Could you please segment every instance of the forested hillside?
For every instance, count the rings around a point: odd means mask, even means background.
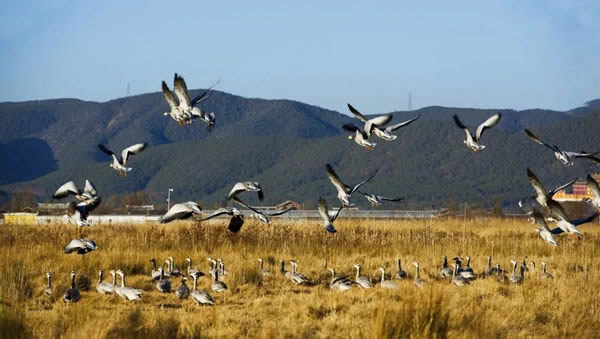
[[[216,91],[202,106],[203,111],[215,111],[218,126],[210,133],[198,122],[184,128],[161,114],[168,109],[160,93],[147,94],[100,103],[66,99],[0,104],[0,151],[3,161],[0,172],[0,199],[8,199],[11,193],[30,189],[42,200],[48,200],[56,187],[71,179],[81,184],[86,178],[93,180],[104,197],[139,191],[150,192],[156,201],[162,201],[168,188],[175,188],[174,200],[194,199],[209,204],[219,203],[236,181],[259,180],[266,192],[266,205],[289,199],[313,206],[320,195],[333,199],[336,195],[325,174],[325,163],[331,163],[347,183],[358,182],[373,173],[378,174],[364,189],[388,196],[405,196],[407,201],[395,206],[426,207],[466,201],[487,205],[499,202],[507,206],[531,192],[524,169],[531,167],[548,186],[598,170],[600,166],[580,160],[572,167],[564,167],[555,159],[550,151],[526,138],[521,129],[530,128],[542,139],[568,150],[600,151],[600,109],[595,100],[568,112],[542,110],[476,109],[429,107],[409,112],[394,112],[394,123],[421,114],[422,118],[406,128],[396,131],[399,137],[395,142],[388,142],[375,138],[377,145],[373,151],[364,150],[348,139],[340,127],[353,119],[347,115],[294,101],[250,99]],[[474,153],[463,146],[464,134],[450,119],[456,113],[472,129],[496,111],[504,113],[499,127],[487,131],[482,141],[488,148],[480,153]],[[141,141],[149,142],[147,150],[131,159],[133,170],[127,178],[121,178],[108,166],[110,159],[95,147],[101,141],[116,150]],[[372,113],[365,107],[356,107],[366,114]]]

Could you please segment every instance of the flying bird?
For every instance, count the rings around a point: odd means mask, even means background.
[[[63,252],[69,254],[74,252],[81,255],[85,254],[97,249],[96,243],[92,240],[84,238],[80,239],[73,239],[70,243],[66,245]]]
[[[348,139],[353,140],[360,146],[365,148],[369,150],[373,150],[376,145],[377,144],[369,141],[369,136],[361,129],[350,123],[351,124],[346,124],[342,126],[343,129],[351,133],[348,137]]]
[[[536,193],[535,199],[539,204],[547,209],[549,209],[548,205],[548,201],[551,201],[553,196],[558,192],[573,184],[577,180],[573,180],[550,191],[546,191],[546,190],[537,177],[533,172],[533,171],[528,168],[527,169],[528,180],[534,189]]]
[[[381,206],[383,201],[397,202],[405,199],[403,198],[388,198],[381,196],[373,194],[361,192],[362,191],[357,191],[361,194],[371,203],[372,207],[379,206]]]
[[[95,209],[100,205],[101,201],[101,197],[96,196],[88,200],[77,203],[78,202],[73,201],[69,203],[67,211],[67,215],[68,219],[80,227],[86,226],[90,226],[88,220],[89,213]]]
[[[112,156],[113,162],[109,165],[118,172],[122,176],[127,176],[127,173],[133,169],[126,167],[127,162],[130,156],[142,152],[146,147],[148,143],[141,143],[135,144],[124,149],[121,154],[120,158],[116,156],[114,152],[105,147],[103,144],[97,144],[100,150],[108,155]]]
[[[181,220],[189,218],[195,215],[201,214],[202,209],[198,204],[192,201],[182,203],[174,204],[164,215],[159,218],[159,222],[162,224],[168,223],[178,219]]]
[[[590,198],[585,198],[584,200],[592,205],[598,210],[600,210],[600,187],[598,183],[592,176],[588,174],[586,180],[587,185],[593,196],[590,200]]]
[[[165,81],[162,81],[162,89],[163,95],[169,106],[169,111],[162,114],[165,116],[170,116],[174,120],[180,125],[182,126],[186,124],[189,118],[180,108],[178,103]]]
[[[327,174],[330,181],[334,186],[338,192],[337,196],[340,201],[344,207],[349,207],[353,206],[349,200],[352,194],[358,190],[361,186],[371,180],[375,175],[375,174],[363,181],[353,187],[351,187],[343,183],[334,170],[330,164],[326,164]]]
[[[536,230],[540,237],[550,245],[554,246],[558,246],[558,245],[553,236],[551,231],[548,226],[545,218],[542,213],[538,210],[534,208],[532,215],[535,223],[539,226]]]
[[[232,216],[228,225],[228,230],[233,233],[236,233],[240,231],[244,223],[244,217],[238,209],[234,207],[229,208],[223,207],[216,210],[211,214],[205,218],[200,221],[204,221],[223,215],[227,215]]]
[[[53,195],[53,199],[61,199],[66,197],[70,195],[74,195],[78,200],[85,201],[91,199],[98,193],[95,187],[92,182],[86,179],[84,188],[85,189],[81,190],[74,184],[73,180],[68,182],[59,187]]]
[[[337,232],[333,225],[333,223],[339,215],[340,211],[344,208],[344,203],[335,211],[329,211],[329,209],[326,200],[322,198],[319,198],[318,206],[318,210],[323,222],[323,225],[328,232],[333,233]]]
[[[283,210],[281,210],[273,212],[266,212],[260,211],[253,207],[247,204],[237,197],[233,197],[233,201],[238,204],[254,212],[254,213],[249,216],[253,217],[258,219],[267,224],[271,223],[269,218],[268,217],[274,216],[278,216],[286,213],[296,208],[290,207]]]
[[[387,141],[391,141],[395,140],[398,136],[390,134],[390,133],[400,128],[408,125],[419,118],[421,117],[419,115],[409,120],[393,125],[387,127],[383,129],[379,128],[391,121],[393,115],[383,115],[369,120],[361,113],[348,103],[347,105],[349,109],[354,115],[358,119],[365,123],[365,132],[368,138],[372,132],[373,133],[380,138]]]
[[[454,121],[457,126],[462,129],[466,131],[466,139],[464,142],[468,148],[476,152],[484,150],[486,146],[479,143],[480,140],[483,133],[487,128],[491,128],[497,125],[500,120],[502,115],[498,112],[489,118],[484,122],[477,127],[476,132],[474,138],[466,126],[462,123],[457,115],[453,116]]]
[[[258,182],[237,182],[234,186],[230,192],[227,196],[227,200],[230,200],[234,198],[238,195],[243,192],[257,192],[258,197],[259,201],[264,201],[264,195],[263,190]]]
[[[596,154],[600,152],[593,153],[581,152],[580,153],[576,152],[569,152],[563,151],[557,146],[552,146],[548,144],[543,142],[537,137],[529,130],[525,129],[525,134],[535,142],[544,146],[550,149],[554,152],[555,157],[563,164],[567,166],[572,166],[574,163],[569,159],[574,158],[586,158],[593,161],[600,162],[600,159],[594,157],[595,153]]]
[[[592,217],[576,220],[570,221],[565,211],[561,205],[557,202],[553,200],[549,200],[547,204],[551,214],[557,221],[556,225],[559,226],[550,232],[553,234],[559,234],[565,232],[574,236],[579,239],[583,239],[583,234],[578,230],[576,226],[590,221],[594,219],[597,215],[597,214]]]
[[[213,87],[217,85],[219,81],[202,93],[191,100],[190,99],[186,83],[183,77],[175,72],[174,81],[174,90],[179,102],[179,110],[183,112],[187,116],[189,123],[191,123],[191,119],[198,118],[207,124],[209,130],[215,125],[216,121],[214,113],[206,113],[201,111],[196,105],[208,98]]]

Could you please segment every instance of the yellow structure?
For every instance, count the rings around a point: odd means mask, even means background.
[[[585,199],[593,199],[593,194],[587,185],[585,188],[586,193],[582,194],[566,193],[564,189],[554,194],[553,199],[557,201],[581,201]],[[593,179],[600,182],[600,173],[596,173],[591,175]],[[583,186],[585,185],[585,181],[577,182],[573,185]]]
[[[17,212],[19,213],[4,213],[4,218],[5,224],[28,225],[32,225],[36,224],[36,221],[37,213],[36,213]]]

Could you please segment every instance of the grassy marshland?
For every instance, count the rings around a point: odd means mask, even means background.
[[[523,220],[504,219],[387,221],[341,219],[336,224],[339,233],[330,236],[314,221],[298,222],[275,221],[271,227],[250,220],[238,235],[228,234],[221,220],[202,224],[186,223],[159,225],[92,227],[85,230],[85,235],[97,242],[100,249],[84,256],[62,254],[62,247],[79,234],[74,226],[22,226],[2,225],[0,235],[0,336],[8,338],[27,337],[103,338],[162,337],[410,337],[570,336],[593,337],[600,333],[600,263],[600,240],[597,224],[582,225],[586,240],[577,241],[567,236],[558,237],[560,248],[550,249],[537,236],[532,225]],[[199,286],[210,291],[217,303],[215,307],[199,307],[190,300],[179,301],[174,294],[160,294],[150,280],[150,257],[163,262],[167,256],[175,256],[177,267],[184,268],[184,257],[193,257],[195,266],[207,271],[207,257],[223,257],[230,273],[224,280],[231,290],[221,295],[211,292],[209,278],[201,278]],[[475,272],[483,270],[488,255],[507,269],[512,258],[535,260],[538,270],[528,272],[523,286],[504,285],[493,279],[481,279],[466,287],[459,288],[438,279],[442,255],[472,256]],[[331,276],[323,267],[324,258],[341,274],[354,275],[353,264],[360,261],[363,274],[379,280],[378,266],[385,265],[390,276],[396,271],[395,260],[400,255],[411,279],[401,282],[398,290],[355,289],[342,293],[327,288]],[[143,289],[142,302],[126,302],[115,296],[101,296],[94,290],[100,268],[106,271],[120,268],[126,272],[128,285]],[[316,282],[314,287],[297,286],[278,274],[265,277],[258,274],[258,257],[264,258],[268,269],[277,273],[279,259],[297,259],[301,272]],[[76,305],[63,305],[61,296],[69,281],[70,270],[78,272],[82,298]],[[427,282],[427,288],[417,289],[412,282],[414,271],[413,260],[421,263],[421,275]],[[55,296],[51,299],[43,295],[47,271],[53,272]],[[542,260],[546,260],[555,280],[538,280]],[[180,279],[170,279],[174,288],[180,284]]]

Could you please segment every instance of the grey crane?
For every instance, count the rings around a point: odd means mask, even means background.
[[[383,266],[378,269],[381,271],[381,277],[380,284],[381,288],[393,289],[398,287],[397,283],[391,280],[385,280],[385,269]]]
[[[79,239],[73,239],[70,243],[65,246],[64,251],[65,254],[76,253],[82,255],[90,252],[97,249],[95,241],[84,238]]]
[[[47,280],[47,286],[44,291],[45,295],[47,296],[51,296],[53,295],[52,280],[52,276],[51,272],[47,272],[46,274]]]
[[[443,262],[442,267],[440,271],[440,276],[443,278],[449,278],[453,276],[454,270],[449,267],[448,263],[447,256],[443,256]]]
[[[182,275],[180,270],[174,264],[174,258],[171,256],[169,256],[166,261],[166,262],[168,265],[168,274],[173,277],[176,277]]]
[[[286,277],[291,279],[291,272],[286,270],[285,267],[285,263],[283,259],[281,259],[280,264],[280,273]]]
[[[336,173],[333,168],[330,164],[326,164],[327,175],[331,183],[333,184],[337,191],[337,196],[340,201],[344,207],[350,207],[355,206],[350,203],[350,199],[351,195],[359,189],[363,185],[372,179],[375,175],[375,174],[363,181],[359,183],[352,187],[345,184],[339,177]]]
[[[395,276],[397,277],[395,278],[402,280],[407,278],[408,276],[407,272],[402,269],[401,260],[399,257],[397,260],[397,269],[398,269]]]
[[[239,182],[235,184],[227,196],[227,200],[230,200],[236,197],[243,192],[257,192],[258,197],[259,201],[264,201],[264,194],[263,190],[261,186],[258,182],[252,182],[248,181],[246,182]]]
[[[59,187],[52,197],[55,199],[61,199],[67,197],[71,195],[75,196],[78,200],[83,201],[89,200],[97,195],[97,191],[94,184],[86,178],[84,189],[82,190],[77,187],[73,181],[68,182]]]
[[[552,246],[558,246],[558,244],[555,240],[550,229],[549,228],[545,218],[541,212],[537,209],[533,209],[532,214],[534,221],[539,227],[536,228],[536,232],[539,234],[540,238],[548,244]]]
[[[302,274],[297,272],[297,263],[295,260],[291,260],[290,263],[292,266],[292,272],[290,276],[291,281],[297,284],[301,284],[304,285],[310,284],[310,280],[304,275]]]
[[[203,122],[207,124],[207,130],[211,130],[214,126],[216,121],[214,112],[208,113],[201,111],[197,105],[208,98],[213,87],[219,83],[219,80],[213,85],[202,93],[191,100],[190,99],[186,83],[182,76],[175,73],[174,78],[174,91],[180,104],[177,107],[176,113],[180,112],[181,121],[175,120],[181,124],[192,123],[192,119],[198,118]],[[163,80],[163,93],[173,112],[174,99],[172,96],[167,100],[167,93],[171,93]],[[165,115],[171,115],[171,112],[166,112]]]
[[[383,128],[383,125],[387,124],[392,118],[392,116],[388,114],[371,119],[367,119],[364,115],[354,108],[351,104],[347,104],[349,110],[353,113],[356,118],[365,123],[365,132],[369,137],[371,133],[373,133],[380,138],[387,141],[394,141],[397,137],[396,135],[392,135],[391,132],[408,125],[419,118],[420,118],[420,114],[409,120],[393,125]]]
[[[164,273],[163,267],[159,267],[160,276],[158,281],[156,282],[156,286],[159,292],[167,293],[171,291],[171,284],[169,280],[165,278]]]
[[[533,171],[528,168],[527,169],[528,180],[534,189],[536,193],[535,199],[540,205],[549,210],[548,203],[556,193],[564,189],[573,184],[577,180],[573,180],[552,190],[547,191],[541,183]]]
[[[525,128],[525,134],[535,142],[548,148],[553,151],[555,156],[563,165],[568,166],[572,166],[574,163],[570,160],[573,158],[581,158],[588,159],[593,161],[597,161],[594,155],[599,152],[594,153],[578,152],[569,152],[563,151],[556,145],[552,146],[548,144],[543,142],[529,130]]]
[[[153,281],[155,281],[159,280],[161,275],[160,270],[157,269],[157,262],[155,258],[153,258],[149,260],[152,264],[151,276]],[[167,278],[171,276],[167,273],[163,271],[163,276]]]
[[[192,276],[198,273],[199,275],[199,277],[206,275],[198,269],[192,267],[192,259],[193,258],[189,257],[185,259],[188,264],[188,268],[187,266],[186,274],[189,276]]]
[[[585,198],[584,201],[588,202],[598,210],[600,210],[600,186],[596,180],[590,175],[588,174],[586,178],[586,183],[589,189],[592,193],[592,198]]]
[[[193,285],[193,289],[191,293],[191,297],[193,301],[199,305],[212,305],[214,304],[214,300],[212,296],[207,292],[206,291],[197,289],[197,281],[200,276],[198,271],[196,273],[192,275],[194,281]]]
[[[258,258],[259,263],[259,271],[261,275],[265,276],[269,276],[271,272],[269,270],[265,269],[264,268],[264,263],[262,258]]]
[[[224,214],[231,216],[230,221],[228,225],[228,230],[233,233],[236,233],[240,231],[244,223],[244,217],[238,209],[234,207],[229,208],[227,207],[223,207],[216,210],[208,216],[201,220],[204,221],[211,219]]]
[[[120,158],[112,151],[102,144],[98,144],[99,149],[106,154],[112,157],[113,162],[110,165],[110,167],[117,171],[120,176],[126,176],[133,169],[126,166],[128,161],[131,156],[137,154],[141,152],[146,148],[147,144],[146,141],[142,143],[134,144],[122,150]]]
[[[214,280],[211,285],[211,290],[220,293],[224,292],[229,289],[228,288],[228,287],[224,282],[219,280],[219,273],[220,275],[219,269],[217,269],[213,272],[215,272],[214,276]]]
[[[337,231],[333,225],[333,223],[338,217],[340,213],[344,206],[343,204],[334,212],[329,210],[326,200],[322,198],[319,198],[318,207],[319,214],[322,220],[323,226],[327,232],[332,233],[336,233]]]
[[[359,263],[356,263],[354,266],[356,270],[356,276],[355,281],[358,286],[362,288],[371,288],[374,286],[370,279],[369,278],[364,276],[360,276],[360,267],[361,267]]]
[[[513,265],[513,272],[509,278],[509,281],[514,284],[522,284],[524,280],[525,265],[524,267],[523,263],[520,267],[520,274],[517,274],[516,270],[517,266],[517,260],[513,258],[511,262]]]
[[[542,271],[540,274],[540,279],[544,280],[547,279],[553,279],[553,275],[547,272],[546,269],[547,269],[546,266],[547,265],[545,261],[542,261]]]
[[[337,276],[336,273],[335,268],[329,268],[332,273],[332,278],[330,282],[330,288],[333,289],[341,291],[346,291],[352,288],[352,285],[356,282],[350,281],[347,277],[343,276]]]
[[[126,286],[125,277],[125,273],[121,270],[120,269],[116,272],[121,278],[121,284],[120,288],[116,289],[115,288],[115,293],[117,293],[122,299],[132,301],[141,300],[141,294],[143,290],[130,287]]]
[[[101,294],[110,294],[113,292],[114,286],[113,284],[109,283],[103,281],[103,276],[104,272],[103,270],[99,270],[99,278],[96,287],[97,292]]]
[[[497,125],[500,120],[502,115],[499,113],[493,115],[484,122],[477,127],[476,131],[475,136],[472,135],[466,126],[462,123],[457,115],[453,116],[454,121],[457,126],[462,129],[466,132],[466,140],[464,140],[465,145],[469,148],[475,152],[483,151],[487,147],[479,143],[482,135],[485,130],[493,127]]]
[[[358,127],[353,124],[349,123],[350,124],[344,124],[342,127],[344,130],[351,133],[348,137],[349,140],[353,140],[356,144],[369,150],[373,150],[376,145],[376,143],[369,141],[369,137],[365,131]]]
[[[186,284],[187,279],[185,276],[181,278],[181,285],[177,288],[175,292],[176,296],[180,299],[186,299],[189,297],[190,293],[190,291],[187,285]]]
[[[490,256],[488,256],[487,261],[487,266],[484,273],[488,277],[496,274],[497,268],[492,266],[492,257]]]
[[[90,212],[97,208],[100,204],[102,200],[100,196],[95,196],[91,198],[84,201],[78,202],[73,201],[68,204],[67,213],[67,217],[69,221],[70,221],[79,227],[90,226],[88,219]]]
[[[454,285],[459,286],[464,286],[470,284],[470,280],[459,274],[459,266],[457,263],[453,263],[454,269],[452,273],[452,278],[451,280]]]
[[[159,222],[162,224],[171,222],[175,220],[182,220],[190,218],[194,215],[198,215],[202,213],[201,207],[195,202],[191,201],[188,201],[183,203],[178,203],[172,206],[164,215],[159,218]]]
[[[414,280],[414,284],[419,288],[423,288],[426,284],[425,280],[420,277],[420,265],[418,262],[414,262],[413,264],[415,267],[416,274]]]
[[[71,287],[65,290],[64,294],[63,295],[63,302],[68,303],[75,303],[79,301],[81,297],[81,296],[80,292],[76,286],[75,279],[76,275],[75,271],[71,271]]]

